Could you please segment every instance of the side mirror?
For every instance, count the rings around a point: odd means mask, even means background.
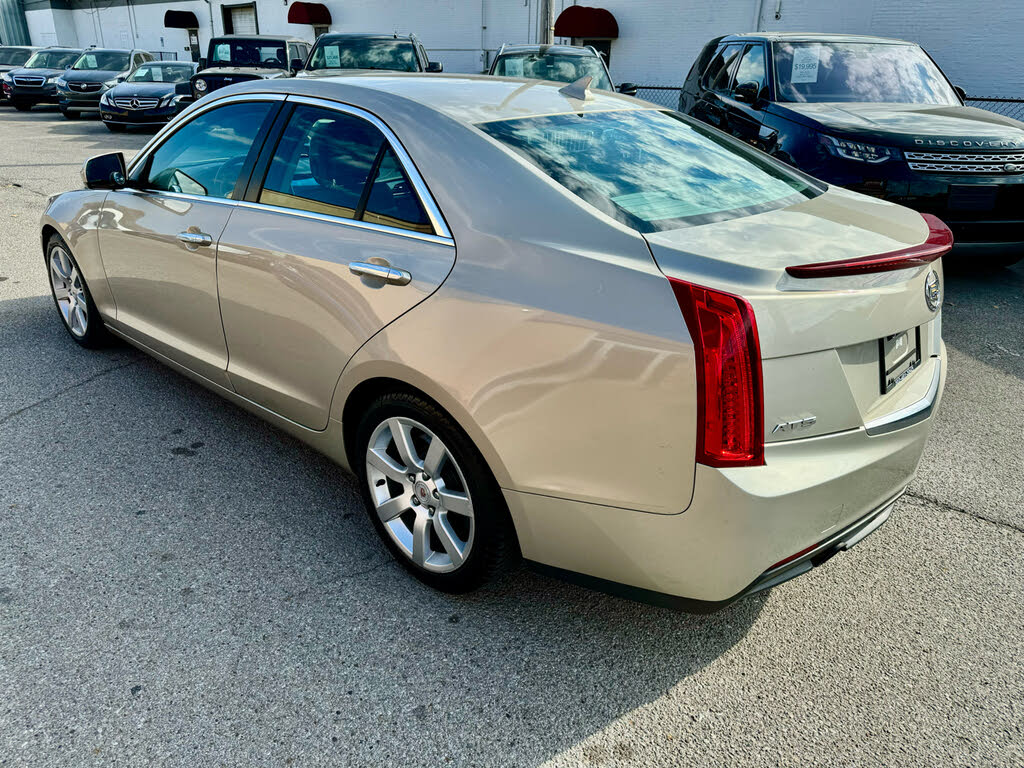
[[[959,96],[963,100],[967,100],[967,95],[965,89],[959,86],[954,85],[954,90]]]
[[[751,81],[736,86],[733,93],[734,98],[738,101],[744,103],[752,104],[757,101],[760,91],[760,87],[758,83]]]
[[[618,92],[624,95],[635,97],[638,91],[639,86],[634,83],[628,82],[626,83],[621,83],[617,88]]]
[[[290,64],[290,68],[293,74],[294,74],[300,71],[304,68],[304,60],[297,58],[292,59]]]
[[[82,170],[82,177],[86,187],[90,189],[118,189],[124,187],[126,182],[125,160],[123,154],[119,152],[95,156],[85,161]]]
[[[429,62],[426,71],[426,72],[431,73],[439,73],[443,72],[443,66],[440,62],[433,61]]]
[[[121,74],[123,75],[118,75],[116,78],[116,82],[121,83],[125,82],[127,78],[127,75]]]
[[[204,57],[200,57],[198,62],[198,66],[199,70],[207,69],[207,59]]]

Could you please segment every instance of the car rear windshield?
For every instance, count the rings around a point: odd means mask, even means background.
[[[29,58],[31,51],[17,48],[0,48],[0,65],[15,65],[19,66],[24,64]]]
[[[593,80],[590,87],[598,89],[609,90],[613,89],[602,61],[596,56],[553,54],[542,55],[538,52],[502,55],[495,63],[493,74],[498,76],[517,77],[564,82],[574,82],[583,76],[591,76]]]
[[[959,99],[943,74],[922,49],[914,44],[863,43],[858,42],[776,42],[773,46],[778,100],[792,102],[880,102],[949,105],[959,105]]]
[[[347,39],[320,40],[314,48],[307,67],[311,70],[326,69],[373,69],[410,72],[418,71],[414,47],[410,41],[387,39],[367,39],[353,38]]]
[[[128,78],[128,82],[139,82],[150,83],[154,82],[179,83],[189,80],[193,72],[192,67],[186,64],[172,64],[150,63],[140,67]]]
[[[35,53],[26,63],[26,68],[52,69],[62,69],[67,67],[74,63],[77,58],[81,55],[81,51],[63,51],[43,50]]]
[[[212,53],[210,60],[210,65],[245,67],[288,68],[289,64],[286,53],[285,41],[248,40],[214,40],[211,47]]]
[[[89,51],[82,54],[72,68],[76,70],[115,71],[123,71],[129,68],[129,54],[124,52],[110,51]]]
[[[648,110],[563,114],[479,123],[479,128],[518,153],[563,186],[598,209],[641,232],[667,230],[744,216],[789,205],[819,194],[820,190],[776,161],[721,134],[676,113]]]

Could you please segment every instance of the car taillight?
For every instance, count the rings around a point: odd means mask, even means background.
[[[669,278],[694,344],[697,379],[697,462],[714,467],[759,466],[764,464],[763,395],[760,349],[754,315],[749,303],[737,296]]]

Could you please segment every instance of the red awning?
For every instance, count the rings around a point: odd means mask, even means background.
[[[618,27],[615,17],[607,9],[573,5],[564,9],[557,19],[554,26],[554,36],[559,37],[582,38],[610,38],[614,39],[618,37]]]
[[[303,2],[293,2],[289,8],[287,19],[288,23],[297,24],[305,24],[323,26],[330,25],[332,21],[329,9],[323,3]]]
[[[166,28],[189,29],[198,29],[200,25],[194,12],[189,11],[167,10],[164,17],[164,25]]]

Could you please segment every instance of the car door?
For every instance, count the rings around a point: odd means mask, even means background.
[[[172,133],[130,169],[128,187],[108,193],[98,229],[98,243],[116,307],[115,324],[133,338],[216,383],[226,385],[227,350],[220,319],[216,277],[216,244],[233,210],[234,201],[242,196],[249,173],[281,97],[260,97],[254,100],[233,100],[202,111]]]
[[[768,103],[768,87],[765,45],[757,41],[746,46],[733,75],[731,87],[719,97],[725,111],[726,124],[723,129],[735,136],[763,150],[770,151],[775,133],[763,125],[763,111]],[[756,87],[756,98],[752,101],[745,101],[736,94],[742,88],[747,91],[752,85]]]
[[[268,141],[244,203],[240,203],[221,237],[218,268],[221,312],[229,353],[228,375],[236,392],[312,430],[325,428],[335,387],[346,362],[369,337],[432,293],[446,277],[455,262],[455,245],[422,179],[395,136],[380,120],[356,108],[302,97],[288,97],[289,115],[278,120],[279,134]]]
[[[695,105],[692,114],[696,117],[722,130],[728,130],[728,115],[721,96],[730,91],[736,66],[744,47],[743,43],[730,43],[722,46],[716,53],[704,74],[701,81],[702,86],[700,96]]]

